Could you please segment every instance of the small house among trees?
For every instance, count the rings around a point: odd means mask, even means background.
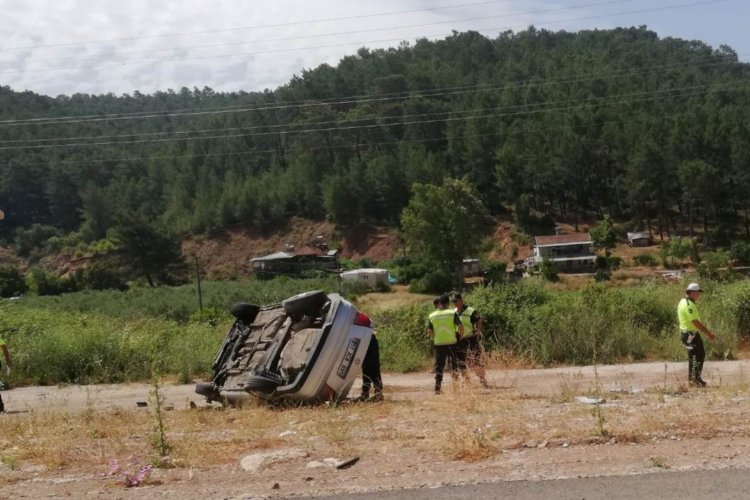
[[[295,252],[277,252],[263,256],[250,259],[249,262],[252,272],[259,277],[273,277],[279,275],[284,275],[298,277],[303,276],[309,272],[324,271],[336,272],[339,266],[337,249],[324,251],[319,248],[306,246]]]
[[[468,259],[463,259],[462,265],[463,269],[463,275],[469,277],[478,276],[482,276],[482,267],[479,259],[473,258]]]
[[[574,233],[568,234],[535,237],[535,243],[532,256],[526,259],[526,266],[529,271],[537,271],[545,260],[553,263],[560,272],[574,273],[579,272],[594,272],[596,257],[592,249],[593,241],[588,233]]]
[[[652,245],[651,238],[648,233],[644,232],[628,232],[627,237],[629,246],[634,247],[644,247]]]

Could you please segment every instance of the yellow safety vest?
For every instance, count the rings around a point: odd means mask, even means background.
[[[441,310],[436,310],[429,315],[429,319],[433,330],[433,342],[435,346],[446,345],[451,345],[456,344],[457,340],[456,335],[456,326],[454,322],[455,314],[455,310],[446,309]]]
[[[468,305],[460,314],[456,308],[456,313],[459,314],[459,318],[464,327],[464,334],[462,338],[467,338],[476,335],[476,333],[474,330],[474,326],[471,321],[471,317],[476,310]]]
[[[696,303],[688,298],[682,298],[679,303],[677,309],[678,315],[679,327],[681,331],[697,331],[697,328],[692,323],[693,320],[701,321],[701,319]]]

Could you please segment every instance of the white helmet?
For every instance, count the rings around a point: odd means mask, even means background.
[[[689,292],[702,292],[702,290],[699,284],[694,282],[692,282],[687,286],[686,291]]]

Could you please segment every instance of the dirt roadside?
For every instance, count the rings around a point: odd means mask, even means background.
[[[118,435],[116,445],[109,445],[93,414],[124,422],[143,418],[153,406],[137,407],[136,402],[149,402],[150,385],[130,384],[109,386],[27,387],[2,393],[8,409],[20,412],[0,416],[0,426],[7,432],[0,437],[0,498],[67,496],[77,498],[245,498],[308,495],[500,481],[651,473],[660,471],[750,467],[750,423],[746,417],[750,404],[750,361],[709,362],[703,374],[711,386],[704,390],[684,388],[685,363],[655,363],[526,370],[491,370],[491,390],[480,389],[476,383],[449,382],[445,395],[431,395],[432,377],[429,373],[385,376],[387,402],[333,408],[272,410],[256,407],[237,410],[207,410],[191,386],[164,385],[169,439],[178,442],[190,433],[200,436],[187,443],[198,450],[175,468],[155,470],[143,486],[128,488],[104,476],[108,460],[93,461],[82,453],[123,456],[145,446],[135,430]],[[52,467],[34,447],[43,445],[36,428],[44,422],[69,430],[67,456],[81,456]],[[268,463],[254,473],[240,468],[240,459],[253,452],[271,453],[284,449],[302,450],[303,456]],[[343,459],[357,456],[361,460],[346,470],[310,465],[329,457]],[[13,450],[30,450],[22,461],[7,460]],[[604,404],[594,405],[577,397],[604,398]],[[214,448],[226,456],[209,459]],[[89,448],[91,437],[81,432],[98,434]],[[76,446],[84,452],[74,455]]]

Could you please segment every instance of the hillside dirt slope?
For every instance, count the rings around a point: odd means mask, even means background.
[[[354,260],[365,259],[376,262],[392,258],[400,253],[402,245],[394,228],[387,228],[365,225],[342,229],[330,222],[292,218],[285,227],[266,233],[239,227],[228,228],[224,234],[214,237],[191,237],[182,241],[182,250],[186,256],[199,258],[202,266],[211,277],[224,278],[248,273],[247,261],[251,258],[286,250],[288,244],[298,249],[312,245],[319,236],[327,243],[330,249],[338,249],[341,257]]]
[[[369,225],[365,224],[344,228],[327,221],[317,221],[292,217],[285,226],[266,231],[252,230],[239,226],[227,228],[222,234],[211,236],[191,236],[183,239],[181,246],[190,266],[194,265],[193,259],[197,257],[206,276],[211,279],[227,279],[249,274],[248,259],[287,250],[289,244],[296,249],[313,246],[318,236],[327,243],[330,249],[338,249],[340,257],[357,261],[363,259],[373,262],[381,262],[404,254],[405,245],[396,228]],[[498,221],[490,233],[486,254],[487,258],[510,263],[527,258],[532,254],[533,237],[517,233],[510,221]],[[79,268],[85,268],[96,259],[88,256],[75,257],[63,253],[46,257],[40,262],[46,269],[59,275],[67,275]],[[646,253],[657,255],[657,244],[644,248],[631,248],[623,241],[611,253],[622,258],[629,265],[635,255]],[[26,264],[16,256],[11,247],[0,248],[0,264],[8,263],[25,268]],[[576,226],[560,222],[557,226],[563,234],[576,232]],[[578,231],[585,232],[595,225],[595,221],[578,226]]]

